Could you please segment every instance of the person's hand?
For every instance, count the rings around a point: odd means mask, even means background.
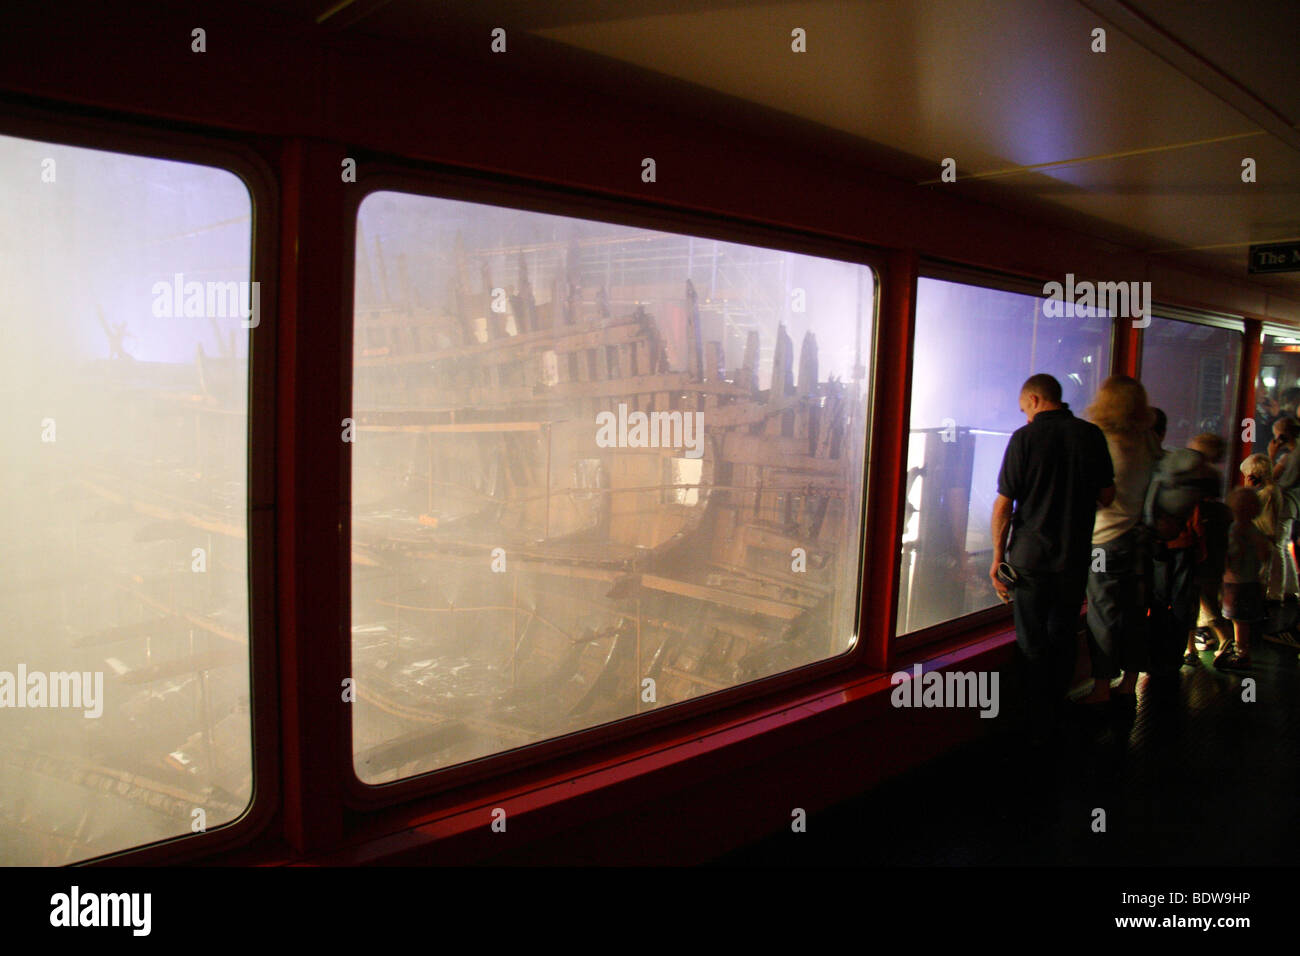
[[[989,576],[995,591],[998,595],[999,599],[1004,603],[1009,603],[1011,598],[1010,593],[1005,584],[998,576],[998,568],[1001,562],[995,557],[990,567]]]

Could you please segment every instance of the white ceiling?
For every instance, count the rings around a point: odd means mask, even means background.
[[[1300,237],[1300,152],[1079,2],[1030,0],[825,0],[707,9],[541,28],[544,36],[771,107],[900,151],[932,169],[922,180],[937,178],[941,158],[956,158],[959,183],[968,176],[1138,233],[1152,252],[1205,248],[1227,270],[1244,273],[1247,244]],[[1294,124],[1300,105],[1300,69],[1295,50],[1300,7],[1289,3],[1257,5],[1274,15],[1251,15],[1253,5],[1142,0],[1140,7],[1178,40]],[[792,54],[789,37],[793,26],[807,31],[808,53]],[[1257,160],[1257,183],[1240,181],[1244,157]],[[1106,53],[1092,52],[1092,30],[1106,29]],[[987,176],[1046,163],[1046,169]]]

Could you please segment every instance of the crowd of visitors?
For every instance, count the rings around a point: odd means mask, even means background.
[[[1040,373],[1023,384],[1019,404],[1028,422],[1011,436],[1001,465],[992,523],[994,546],[989,578],[1001,599],[1013,605],[1018,645],[1028,669],[1027,700],[1035,727],[1050,726],[1067,694],[1075,667],[1080,605],[1085,600],[1092,683],[1073,698],[1087,707],[1134,694],[1142,672],[1154,680],[1173,678],[1180,666],[1203,667],[1200,652],[1214,650],[1213,667],[1223,671],[1249,671],[1255,637],[1300,647],[1294,628],[1299,590],[1292,533],[1300,512],[1300,425],[1294,403],[1273,409],[1263,428],[1272,430],[1266,453],[1250,454],[1240,466],[1240,484],[1226,495],[1222,465],[1229,446],[1224,436],[1207,433],[1193,437],[1184,448],[1163,448],[1166,416],[1150,404],[1143,384],[1123,374],[1106,379],[1081,419],[1063,402],[1059,381]]]

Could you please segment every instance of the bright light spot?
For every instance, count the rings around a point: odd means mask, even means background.
[[[1276,385],[1276,381],[1273,377],[1269,377],[1265,376],[1262,380],[1265,387],[1271,389]]]

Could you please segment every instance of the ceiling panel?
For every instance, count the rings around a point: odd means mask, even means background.
[[[1023,195],[1036,197],[1102,222],[1123,223],[1147,235],[1146,251],[1166,255],[1182,250],[1198,250],[1227,270],[1245,274],[1248,245],[1300,237],[1300,155],[1269,137],[1260,137],[1247,148],[1235,143],[1218,144],[1180,152],[1176,157],[1152,154],[1008,177],[1002,185]],[[1259,178],[1256,183],[1242,183],[1240,174],[1243,155],[1256,159]],[[1295,289],[1298,274],[1259,277],[1269,287]]]
[[[1160,248],[1176,245],[1200,246],[1208,235],[1213,243],[1253,241],[1261,242],[1300,237],[1300,155],[1267,135],[1249,141],[1208,145],[1169,153],[1155,153],[1007,177],[1000,182],[1015,190],[1089,212],[1103,220],[1145,225],[1144,231],[1165,240]],[[1256,159],[1258,181],[1246,184],[1241,178],[1243,157]]]
[[[1246,87],[1280,114],[1293,126],[1300,124],[1300,6],[1295,0],[1251,0],[1247,3],[1218,0],[1128,0],[1128,5],[1155,22],[1168,33]]]
[[[909,3],[842,0],[661,15],[540,30],[544,36],[772,107],[934,161],[953,155],[962,170],[979,171],[1243,133],[1255,128],[1237,112],[1112,28],[1105,53],[1091,53],[1091,31],[1102,21],[1075,3],[1044,4],[1038,0],[931,0]],[[808,53],[790,52],[790,31],[796,26],[807,30]]]

